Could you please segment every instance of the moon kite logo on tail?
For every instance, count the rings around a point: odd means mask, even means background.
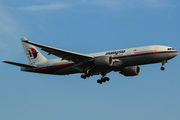
[[[38,53],[34,48],[30,48],[27,50],[30,57],[31,58],[35,59],[37,57]]]

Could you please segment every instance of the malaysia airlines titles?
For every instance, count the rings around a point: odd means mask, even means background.
[[[104,55],[116,55],[121,53],[125,53],[126,50],[119,50],[121,51],[116,51],[108,52]]]

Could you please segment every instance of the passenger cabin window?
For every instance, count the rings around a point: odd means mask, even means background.
[[[168,48],[168,50],[174,50],[174,48]]]

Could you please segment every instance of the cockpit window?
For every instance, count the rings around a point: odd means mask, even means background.
[[[174,50],[174,48],[168,48],[168,50]]]

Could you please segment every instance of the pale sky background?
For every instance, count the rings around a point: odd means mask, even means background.
[[[120,49],[149,45],[164,45],[171,46],[180,51],[180,0],[33,0],[29,1],[19,0],[0,0],[0,61],[8,60],[27,64],[28,63],[19,38],[26,37],[31,41],[63,49],[86,54],[91,53]],[[80,74],[65,76],[58,76],[21,72],[19,67],[9,65],[1,62],[0,65],[1,70],[0,87],[0,120],[180,120],[180,72],[179,68],[180,62],[180,55],[168,62],[165,66],[166,70],[161,72],[160,68],[161,64],[156,64],[140,66],[141,70],[140,75],[133,77],[125,77],[117,72],[112,72],[107,75],[111,80],[101,85],[96,82],[101,76],[94,76],[88,79],[84,80],[80,78]],[[57,58],[51,55],[49,57],[46,52],[41,52],[49,59]]]

